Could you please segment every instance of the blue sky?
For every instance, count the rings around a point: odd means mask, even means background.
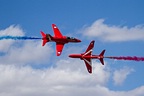
[[[0,89],[0,91],[4,93],[0,95],[6,96],[10,94],[13,96],[18,96],[19,94],[23,94],[29,96],[37,94],[45,96],[46,95],[51,95],[56,96],[61,89],[62,93],[59,95],[65,95],[72,96],[73,91],[72,93],[71,89],[74,89],[75,95],[79,94],[83,95],[84,90],[89,90],[86,92],[93,96],[97,94],[99,96],[112,96],[116,94],[118,96],[128,96],[126,95],[137,96],[144,95],[144,93],[140,91],[144,89],[143,70],[144,64],[143,62],[129,61],[125,61],[111,60],[105,59],[106,65],[104,66],[100,65],[98,60],[93,60],[94,72],[92,75],[88,74],[85,68],[84,62],[77,59],[71,59],[66,56],[72,53],[79,53],[84,52],[86,48],[91,40],[95,40],[95,47],[93,51],[94,54],[99,54],[103,49],[107,49],[106,50],[105,56],[144,56],[144,17],[144,1],[142,0],[90,0],[59,0],[55,1],[47,0],[10,0],[12,1],[4,0],[0,0],[0,35],[6,34],[13,35],[21,35],[41,37],[40,32],[41,30],[47,33],[53,34],[51,24],[56,24],[64,35],[69,35],[75,37],[77,37],[82,40],[82,43],[76,44],[67,44],[64,48],[62,55],[59,57],[55,56],[55,43],[49,43],[44,47],[41,46],[41,40],[30,41],[26,41],[0,40],[0,52],[4,54],[0,54],[0,70],[1,72],[0,77],[4,77],[0,82],[4,86],[5,90]],[[12,93],[6,84],[14,84],[16,83],[17,87],[22,86],[19,92],[15,93],[17,89],[13,89]],[[22,77],[18,79],[19,80],[14,81],[15,76]],[[48,93],[43,92],[43,88],[45,91],[47,87]],[[23,78],[27,80],[24,82],[20,81]],[[32,83],[32,81],[35,85],[30,85],[27,83]],[[35,87],[38,86],[38,89],[33,89],[33,86]],[[74,77],[76,81],[71,81]],[[28,87],[30,91],[25,91]],[[33,82],[34,79],[39,79],[34,82]],[[80,84],[85,82],[89,84]],[[22,84],[15,82],[17,81],[22,83]],[[100,92],[97,88],[101,89]],[[50,78],[51,82],[48,82]],[[70,79],[70,81],[64,81]],[[42,84],[41,81],[45,81]],[[52,90],[54,91],[50,90],[50,86]],[[106,93],[108,94],[101,94]]]

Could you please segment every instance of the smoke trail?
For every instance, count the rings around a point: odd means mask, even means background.
[[[121,56],[117,57],[115,56],[112,56],[108,57],[104,57],[107,58],[111,59],[124,60],[129,60],[140,61],[144,61],[144,57],[140,57],[134,56],[133,57],[129,56]]]
[[[0,36],[0,40],[6,39],[19,40],[27,40],[30,39],[28,40],[33,39],[42,39],[37,37],[33,37],[21,36]]]

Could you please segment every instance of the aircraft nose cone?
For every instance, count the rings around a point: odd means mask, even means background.
[[[77,39],[77,42],[81,42],[81,40]]]
[[[69,57],[72,57],[72,55],[69,55]]]
[[[72,55],[69,55],[70,58],[74,58],[74,55],[70,54]]]

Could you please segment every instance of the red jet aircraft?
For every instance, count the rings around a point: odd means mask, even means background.
[[[79,59],[84,60],[86,66],[89,73],[92,73],[92,64],[91,59],[99,59],[102,64],[103,65],[104,65],[104,61],[103,60],[104,56],[103,56],[105,52],[105,50],[104,50],[98,55],[92,55],[92,51],[94,46],[94,42],[96,41],[91,41],[91,42],[88,47],[85,53],[79,54],[70,54],[69,57],[74,58],[81,58]]]
[[[41,31],[42,39],[43,41],[42,46],[43,46],[48,42],[56,42],[56,52],[57,56],[60,56],[62,52],[64,45],[65,44],[70,42],[74,43],[81,42],[81,40],[71,37],[63,36],[56,25],[54,24],[52,24],[52,27],[54,32],[54,36],[52,36],[49,34],[45,34],[45,33]]]

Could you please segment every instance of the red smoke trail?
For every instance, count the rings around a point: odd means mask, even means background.
[[[118,56],[120,57],[115,56],[112,56],[108,57],[104,57],[107,58],[111,59],[124,60],[129,60],[140,61],[144,61],[144,57],[140,57],[134,56],[133,57],[129,56]]]

